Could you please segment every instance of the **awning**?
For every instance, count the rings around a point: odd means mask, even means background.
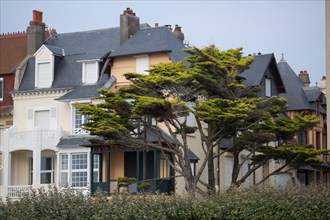
[[[302,166],[298,168],[301,170],[316,171],[321,171],[317,169],[316,169],[309,165],[304,165],[306,166]]]

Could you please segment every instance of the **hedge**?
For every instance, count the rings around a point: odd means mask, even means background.
[[[0,219],[124,219],[220,219],[309,219],[330,219],[330,191],[329,186],[319,186],[288,188],[264,188],[236,189],[229,192],[213,195],[199,195],[192,197],[187,195],[183,196],[158,194],[139,194],[135,195],[119,194],[108,197],[100,192],[93,196],[84,195],[76,191],[68,189],[63,191],[53,188],[47,191],[42,190],[34,191],[30,194],[25,195],[17,201],[11,201],[9,200],[0,202]]]

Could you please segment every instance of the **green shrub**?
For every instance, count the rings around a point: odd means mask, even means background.
[[[100,190],[93,197],[87,196],[71,189],[61,191],[56,188],[52,188],[46,192],[45,190],[33,191],[30,195],[25,195],[18,201],[0,201],[0,219],[181,219],[274,219],[330,219],[330,189],[325,186],[314,186],[312,187],[282,188],[264,188],[236,189],[232,191],[210,196],[204,195],[197,195],[193,197],[187,195],[183,196],[158,194],[138,194],[134,195],[124,194],[118,194],[114,195],[110,198]]]

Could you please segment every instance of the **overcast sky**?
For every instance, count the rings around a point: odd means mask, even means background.
[[[119,26],[119,16],[127,6],[132,8],[142,23],[147,23],[152,26],[157,22],[161,26],[168,24],[181,26],[187,42],[191,45],[202,47],[213,43],[222,50],[239,47],[243,47],[244,54],[263,53],[274,53],[277,61],[281,60],[281,54],[284,53],[284,58],[297,74],[301,70],[307,70],[310,75],[312,85],[319,81],[325,73],[325,0],[297,1],[184,1],[53,1],[46,0],[42,1],[32,1],[0,0],[1,12],[0,33],[24,31],[32,18],[32,11],[35,9],[43,12],[43,20],[49,28],[55,28],[58,33],[63,33],[81,31]]]

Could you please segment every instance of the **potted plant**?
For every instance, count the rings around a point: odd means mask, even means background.
[[[118,177],[117,182],[118,192],[129,192],[129,186],[133,183],[137,181],[137,179],[133,177],[129,178],[124,176],[125,177]]]
[[[138,187],[140,189],[144,191],[142,192],[145,192],[153,186],[149,183],[144,181],[145,182],[140,183]]]

